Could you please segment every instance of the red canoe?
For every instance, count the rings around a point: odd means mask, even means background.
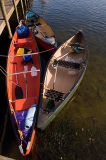
[[[30,153],[30,152],[33,142],[35,135],[35,131],[36,113],[38,102],[40,87],[40,62],[36,43],[30,31],[29,31],[27,36],[23,38],[22,37],[20,38],[16,31],[12,40],[9,51],[8,55],[7,66],[7,89],[9,104],[10,111],[11,113],[11,118],[13,126],[14,131],[17,138],[19,149],[22,155],[25,156]],[[28,56],[26,56],[22,54],[26,54]],[[37,54],[32,54],[35,53]]]

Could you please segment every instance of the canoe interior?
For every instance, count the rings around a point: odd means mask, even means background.
[[[82,32],[78,32],[77,34],[68,40],[62,45],[59,48],[54,54],[51,59],[48,65],[47,70],[45,76],[43,90],[43,98],[41,103],[41,107],[39,111],[38,126],[38,128],[42,128],[42,127],[57,110],[57,108],[61,105],[59,105],[70,91],[71,90],[77,85],[78,80],[82,73],[82,72],[86,66],[85,61],[86,63],[86,57],[87,55],[86,50],[86,46],[84,38]],[[81,53],[76,53],[75,50],[69,45],[76,43],[76,42],[81,45],[82,49]],[[75,66],[77,64],[81,66],[77,68],[70,66],[72,67],[69,67],[70,63],[73,64],[74,62]],[[55,63],[54,65],[54,61],[58,63],[57,64]],[[59,62],[59,60],[61,62],[61,66]],[[68,62],[68,67],[67,65]]]
[[[31,27],[29,28],[33,30],[32,31],[36,34],[36,37],[38,37],[42,39],[42,38],[49,37],[53,37],[54,35],[54,33],[50,26],[40,17],[39,17],[36,22],[35,21],[33,25],[31,22],[26,21],[26,24]],[[37,30],[39,32],[36,32]],[[35,29],[36,31],[34,31]],[[33,26],[34,25],[36,26]]]

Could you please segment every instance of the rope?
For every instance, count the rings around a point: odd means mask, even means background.
[[[58,57],[55,57],[55,54],[53,57],[57,60],[59,60],[63,58],[69,54],[70,52],[67,53]],[[53,64],[54,60],[55,59],[52,60],[51,58],[50,64]],[[67,41],[61,46],[61,48],[65,46]]]
[[[65,55],[57,57],[56,60],[60,60],[61,59],[69,54],[69,52],[65,54]]]
[[[65,54],[65,55],[57,57],[54,56],[52,57],[55,57],[55,60],[59,60],[63,58],[69,54],[69,52]],[[50,64],[53,64],[54,63],[54,59],[52,60],[51,58]]]
[[[39,68],[38,70],[32,71],[20,72],[8,74],[7,72],[8,77],[10,75],[12,75],[23,74],[27,73],[31,73],[36,71],[40,71]]]
[[[18,132],[21,140],[21,142],[23,138],[23,134],[21,130],[20,123],[20,121],[18,125],[18,120],[17,120],[14,108],[12,104],[13,103],[11,103],[13,114],[14,112],[14,116],[18,127]]]
[[[20,136],[21,142],[23,138],[23,132],[21,130],[20,123],[19,121],[18,130]]]
[[[25,54],[17,55],[12,56],[0,55],[0,57],[9,58],[22,56],[33,55],[44,53],[51,50],[56,49],[54,47],[52,48],[44,51],[33,53],[29,54]]]
[[[20,122],[18,124],[18,122],[15,112],[14,108],[12,104],[12,101],[9,100],[10,104],[11,102],[12,109],[11,110],[14,114],[15,120],[18,127],[18,131],[21,141],[23,140],[23,132],[21,131]],[[1,66],[0,65],[0,70],[3,74],[5,77],[9,78],[9,81],[10,79],[7,74],[8,74],[5,69]],[[20,87],[20,86],[16,84],[16,83],[11,80],[13,84],[14,84]],[[22,73],[26,73],[28,72],[24,72]],[[39,69],[39,71],[40,71],[40,70]],[[30,72],[31,72],[31,71],[30,70]],[[21,73],[21,72],[20,71],[20,73]],[[15,101],[14,100],[14,102],[15,102]]]
[[[69,54],[70,52],[67,53],[61,56],[57,57],[56,56],[56,60],[59,60],[63,58]],[[61,48],[66,46],[67,43],[67,40],[61,47]],[[72,46],[67,45],[68,46],[72,48]]]
[[[0,70],[6,78],[7,78],[15,85],[20,87],[20,86],[9,78],[5,69],[1,66],[0,65]],[[2,72],[2,70],[3,70],[3,71]]]
[[[10,102],[12,107],[12,111],[13,111],[16,122],[18,127],[18,132],[21,140],[21,142],[23,138],[23,134],[20,127],[20,121],[18,125],[18,123],[15,113],[12,103]],[[8,77],[7,77],[7,73],[5,69],[1,66],[0,65],[0,70],[7,78],[9,78],[10,81],[10,78]],[[14,84],[20,87],[20,86],[16,84],[16,83],[11,80],[13,84]]]

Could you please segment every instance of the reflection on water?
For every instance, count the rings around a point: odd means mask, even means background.
[[[106,33],[106,2],[103,0],[99,1],[99,0],[92,1],[92,0],[87,1],[81,0],[71,0],[66,2],[65,0],[58,1],[56,0],[33,0],[29,6],[46,20],[48,24],[50,24],[54,31],[56,35],[58,43],[61,43],[67,39],[75,33],[79,29],[83,29],[88,43],[89,49],[89,58],[88,67],[83,80],[73,98],[73,101],[71,101],[65,106],[63,110],[48,127],[45,131],[41,132],[37,131],[37,151],[32,152],[36,154],[36,160],[48,160],[46,159],[55,160],[53,159],[60,160],[106,160],[106,154],[105,150],[106,146],[105,144],[106,140],[106,124],[105,126],[106,118],[106,56],[106,49],[105,44],[106,40],[106,36],[104,36]],[[17,150],[16,145],[15,138],[9,146],[5,151],[4,154],[17,159],[21,159]],[[29,159],[31,160],[31,156]],[[11,137],[10,135],[7,136]]]
[[[43,15],[45,15],[46,11],[46,2],[47,4],[46,0],[40,0],[41,2],[42,14]]]

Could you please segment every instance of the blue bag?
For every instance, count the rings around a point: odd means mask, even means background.
[[[27,55],[25,56],[24,57],[24,61],[28,62],[29,61],[32,59],[32,55]],[[29,50],[25,48],[26,55],[27,54],[31,54],[32,52],[32,50]]]
[[[27,26],[21,25],[17,27],[17,34],[20,38],[24,38],[28,36],[29,32],[29,28]]]
[[[31,11],[28,11],[26,15],[26,20],[30,22],[36,22],[39,16],[35,13]]]
[[[26,18],[30,18],[35,17],[36,14],[34,12],[30,11],[28,11],[26,15]]]
[[[24,60],[27,62],[31,60],[32,58],[32,56],[30,55],[26,55],[28,56],[24,56]]]

